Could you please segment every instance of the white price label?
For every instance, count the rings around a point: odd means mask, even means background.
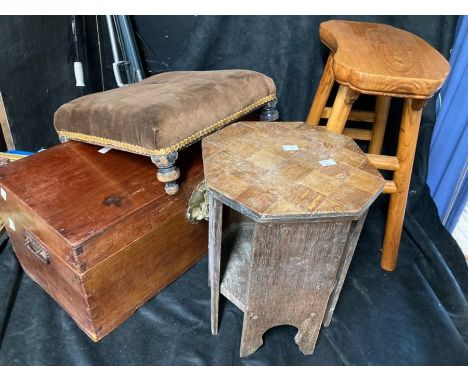
[[[102,154],[105,154],[111,150],[113,149],[109,147],[104,147],[98,150],[98,152]]]
[[[321,160],[319,161],[320,165],[325,167],[332,166],[336,165],[337,163],[332,159],[324,159],[326,160]]]
[[[282,147],[284,151],[297,151],[301,149],[296,145],[283,145]]]
[[[12,219],[10,218],[8,218],[8,222],[10,229],[13,229],[11,230],[16,231],[15,225]]]

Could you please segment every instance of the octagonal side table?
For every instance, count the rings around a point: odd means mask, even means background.
[[[385,181],[352,139],[317,127],[311,127],[304,123],[241,122],[234,124],[207,138],[202,143],[205,177],[209,198],[209,280],[211,288],[211,326],[213,335],[218,333],[218,305],[220,292],[244,312],[240,356],[245,357],[255,352],[263,344],[262,335],[267,329],[280,325],[294,325],[298,330],[295,340],[303,354],[312,354],[322,324],[329,324],[345,278],[368,208],[382,190]],[[222,218],[223,204],[245,217],[231,226],[222,235]],[[222,268],[221,256],[222,245],[224,264]]]

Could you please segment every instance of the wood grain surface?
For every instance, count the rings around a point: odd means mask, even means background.
[[[15,148],[15,143],[14,143],[7,114],[3,99],[2,93],[0,91],[0,125],[7,150],[14,150]]]
[[[343,269],[343,275],[337,275],[351,222],[351,219],[306,223],[240,223],[231,225],[227,230],[223,242],[224,262],[220,292],[244,312],[244,320],[240,353],[241,357],[249,356],[263,344],[262,336],[268,329],[280,325],[294,325],[298,330],[295,340],[303,354],[309,354],[313,352],[330,294],[337,284],[335,280],[344,279],[347,269]]]
[[[219,295],[220,271],[221,241],[222,243],[222,204],[210,194],[209,197],[209,243],[208,251],[209,257],[209,284],[211,287],[211,328],[212,334],[216,335],[218,331],[218,317]]]
[[[184,197],[170,196],[165,193],[164,187],[155,176],[156,169],[149,158],[114,150],[102,155],[98,150],[102,147],[70,141],[16,162],[0,169],[0,183],[7,192],[17,196],[24,209],[35,216],[36,221],[47,227],[47,231],[53,236],[58,237],[61,245],[55,252],[65,261],[69,262],[82,271],[93,266],[132,241],[148,232],[163,219],[164,215],[160,213],[170,205],[181,201]],[[196,148],[184,150],[179,163],[187,173],[183,174],[181,181],[193,178],[196,173],[199,178],[202,171],[199,144]],[[44,241],[50,245],[53,240],[50,235]],[[69,252],[64,251],[64,246],[69,247]],[[127,235],[130,230],[134,235]],[[148,214],[145,210],[153,212]]]
[[[0,209],[16,254],[25,272],[65,309],[82,329],[95,341],[105,336],[131,315],[139,307],[205,255],[207,250],[207,222],[191,223],[185,218],[188,199],[192,191],[203,178],[200,144],[181,152],[181,167],[184,171],[180,192],[175,196],[166,195],[162,184],[154,177],[155,168],[149,159],[137,155],[115,151],[104,154],[97,153],[98,147],[76,142],[69,142],[8,165],[0,170],[0,185],[5,192],[6,198],[0,198]],[[25,243],[26,233],[33,236],[50,260],[46,264],[31,251]]]
[[[232,125],[206,138],[202,141],[206,185],[221,198],[224,203],[255,220],[291,220],[346,216],[358,218],[375,199],[384,185],[384,180],[378,171],[374,168],[353,140],[320,127],[313,127],[301,122],[280,123],[276,122],[240,122]],[[285,151],[283,145],[297,145],[298,151]],[[324,160],[332,160],[334,164],[327,166],[320,164]]]
[[[234,124],[204,139],[202,143],[206,185],[210,200],[209,267],[211,294],[211,321],[213,334],[218,334],[218,308],[220,292],[244,312],[240,356],[245,357],[255,352],[262,345],[264,332],[277,325],[294,325],[298,330],[295,340],[303,354],[313,353],[324,315],[329,325],[337,301],[364,221],[367,209],[383,188],[385,181],[352,139],[329,131],[322,127],[313,127],[303,122],[281,123],[243,123]],[[234,216],[221,244],[223,221],[221,203],[251,219],[247,221]]]
[[[323,322],[323,326],[328,327],[330,324],[335,308],[345,280],[346,275],[350,265],[360,234],[368,212],[366,210],[359,219],[352,222],[348,233],[345,246],[340,261],[339,267],[336,276],[336,280],[331,294],[328,300],[326,311]]]
[[[408,32],[385,24],[358,22],[339,20],[331,20],[320,24],[320,37],[323,43],[329,47],[333,54],[333,72],[337,82],[361,93],[424,99],[429,98],[441,87],[450,70],[450,66],[446,59],[423,39]]]
[[[402,116],[396,157],[398,161],[398,167],[393,174],[393,182],[396,188],[392,189],[387,217],[384,241],[382,250],[381,267],[386,270],[392,271],[396,268],[397,260],[407,201],[416,149],[421,118],[424,101],[415,99],[405,99]]]

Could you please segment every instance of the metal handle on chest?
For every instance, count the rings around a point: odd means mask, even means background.
[[[31,253],[33,255],[39,259],[46,264],[50,263],[49,255],[47,251],[41,244],[33,235],[32,233],[26,230],[24,232],[24,243],[26,247]]]

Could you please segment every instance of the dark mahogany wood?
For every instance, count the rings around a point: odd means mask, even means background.
[[[104,154],[98,153],[99,147],[76,142],[67,142],[35,155],[0,168],[0,184],[7,198],[0,198],[0,208],[17,257],[28,275],[42,286],[72,317],[93,340],[97,341],[114,329],[144,303],[200,259],[207,252],[207,222],[193,224],[185,218],[186,205],[192,191],[203,178],[200,145],[195,145],[180,152],[179,166],[183,169],[179,194],[170,196],[166,194],[163,184],[156,180],[154,166],[144,157],[114,150]]]

